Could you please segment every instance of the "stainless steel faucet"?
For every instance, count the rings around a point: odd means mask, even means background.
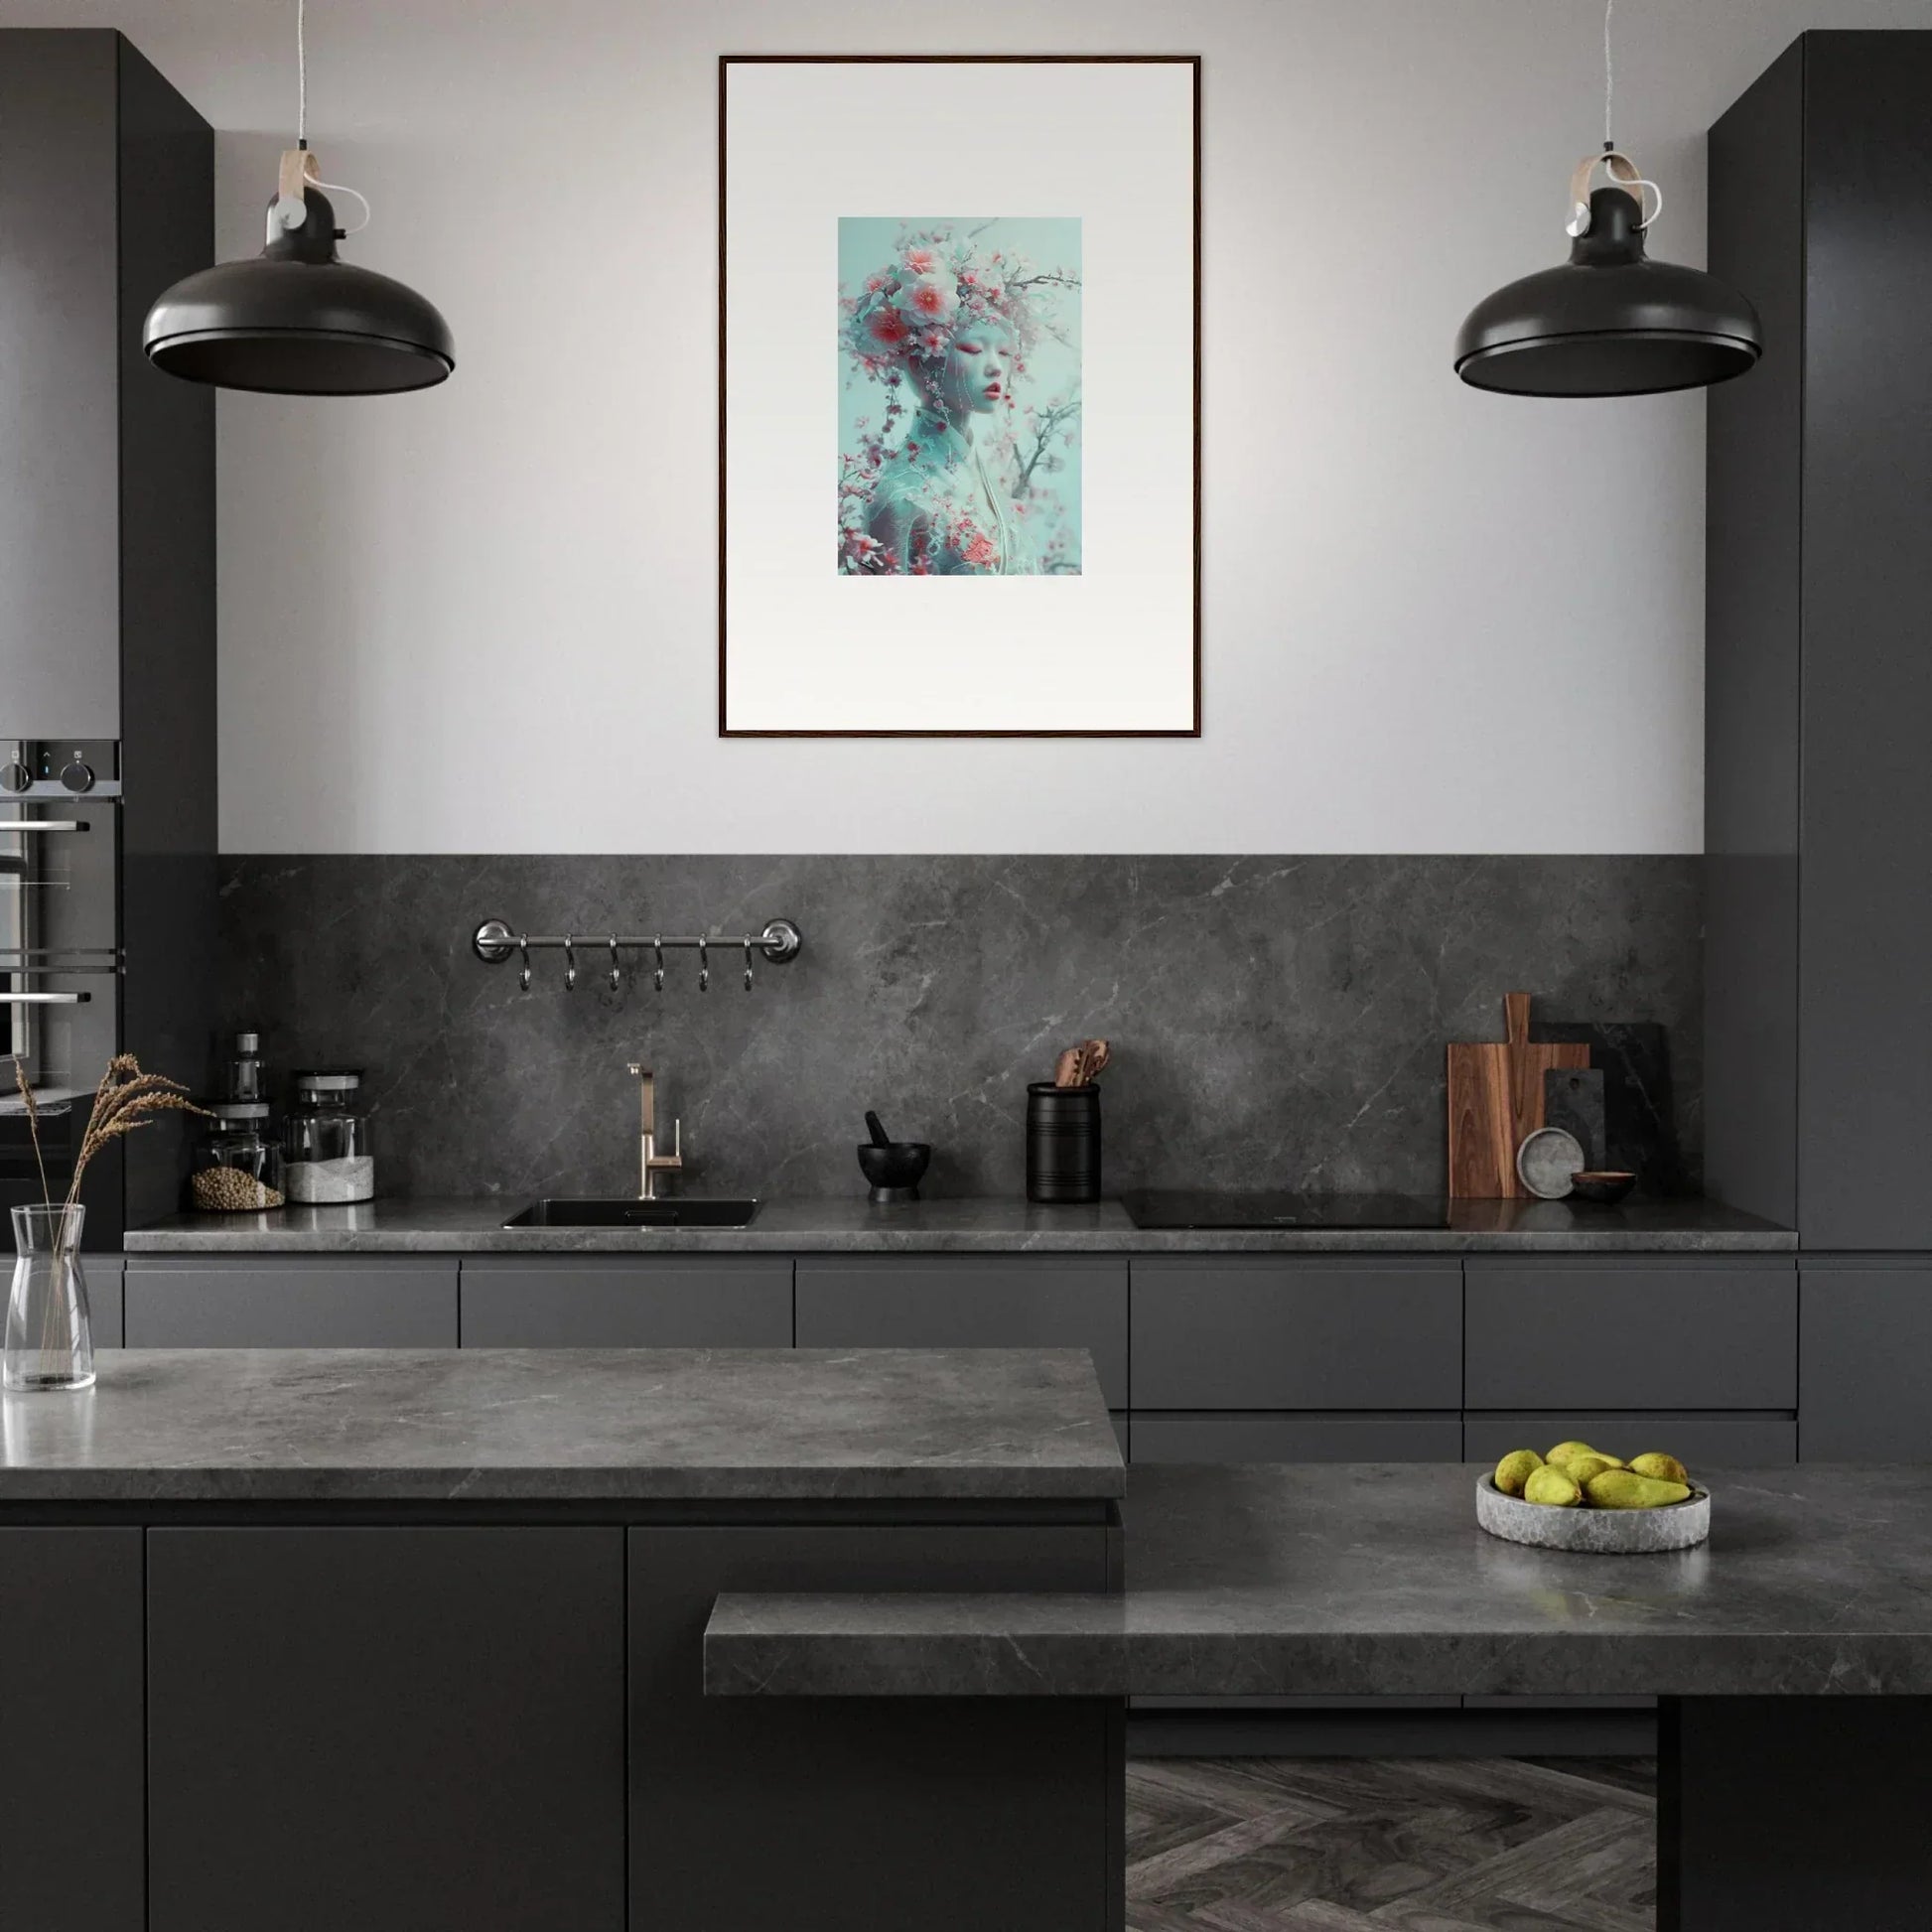
[[[681,1171],[681,1118],[674,1118],[674,1141],[672,1154],[667,1157],[657,1153],[655,1122],[655,1091],[653,1070],[639,1063],[628,1063],[628,1072],[640,1081],[640,1199],[649,1200],[657,1198],[656,1177],[659,1173]]]

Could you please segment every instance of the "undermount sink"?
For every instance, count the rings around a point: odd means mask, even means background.
[[[607,1198],[546,1198],[535,1201],[502,1224],[506,1228],[559,1227],[694,1227],[735,1228],[749,1225],[760,1205],[756,1198],[685,1198],[641,1199],[634,1197]]]

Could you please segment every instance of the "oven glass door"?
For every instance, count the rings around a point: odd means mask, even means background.
[[[0,1205],[42,1198],[42,1178],[17,1086],[17,1072],[28,1078],[42,1114],[41,1153],[51,1190],[64,1193],[91,1093],[117,1041],[120,960],[116,929],[119,804],[112,798],[50,799],[42,795],[0,802]]]

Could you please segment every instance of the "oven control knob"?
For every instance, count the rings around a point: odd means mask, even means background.
[[[95,775],[91,766],[78,759],[67,764],[61,772],[61,782],[69,791],[76,794],[82,794],[91,790],[95,782]]]
[[[30,788],[33,781],[32,774],[24,764],[16,759],[0,765],[0,788],[10,792],[22,792]]]

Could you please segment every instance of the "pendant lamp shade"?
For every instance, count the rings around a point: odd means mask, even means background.
[[[1490,391],[1545,397],[1599,397],[1661,392],[1710,385],[1749,371],[1762,352],[1758,318],[1747,298],[1707,272],[1647,258],[1639,202],[1619,186],[1604,186],[1590,194],[1586,231],[1575,237],[1569,262],[1511,283],[1480,302],[1462,324],[1455,345],[1454,368],[1464,382]]]
[[[309,395],[378,394],[424,388],[445,380],[455,367],[449,325],[430,302],[394,278],[340,261],[333,206],[312,180],[302,184],[303,220],[296,229],[276,228],[257,258],[223,263],[188,276],[163,293],[148,314],[144,331],[145,351],[156,367],[186,379],[233,389]]]

